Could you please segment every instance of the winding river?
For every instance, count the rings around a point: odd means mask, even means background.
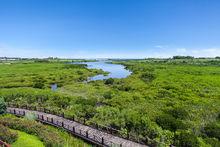
[[[102,75],[104,74],[97,75],[93,77],[89,77],[88,81],[92,81],[101,80],[112,78],[125,78],[131,74],[131,71],[130,71],[126,69],[125,70],[125,66],[118,64],[113,64],[109,62],[105,61],[99,61],[95,62],[82,62],[79,64],[86,64],[88,69],[101,69],[106,72],[110,72],[109,73],[108,75]]]

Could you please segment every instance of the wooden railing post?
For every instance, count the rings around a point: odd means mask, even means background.
[[[88,129],[86,132],[86,137],[89,138],[88,135]]]
[[[73,125],[73,131],[75,134],[75,127]]]
[[[104,138],[102,136],[102,143],[104,146]]]

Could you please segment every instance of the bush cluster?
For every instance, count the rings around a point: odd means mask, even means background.
[[[10,129],[6,127],[1,124],[0,125],[0,140],[5,142],[9,144],[10,144],[16,141],[18,137],[17,133],[15,132],[10,131]]]
[[[1,114],[5,113],[6,109],[6,105],[4,101],[3,97],[0,97],[0,114]]]
[[[0,119],[0,125],[3,126],[1,125],[8,127],[12,129],[19,130],[27,133],[30,134],[38,136],[40,140],[44,142],[45,145],[50,147],[51,146],[62,146],[63,143],[64,145],[64,140],[60,138],[58,133],[54,131],[49,129],[45,126],[42,124],[35,121],[32,121],[23,119],[7,117],[4,117]],[[14,139],[12,136],[12,140],[5,140],[8,141],[10,143],[14,141]],[[15,135],[10,135],[13,136]]]

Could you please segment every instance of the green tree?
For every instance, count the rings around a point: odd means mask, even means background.
[[[173,56],[173,59],[194,59],[194,57],[192,56]]]

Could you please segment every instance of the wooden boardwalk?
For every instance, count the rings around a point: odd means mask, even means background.
[[[29,113],[33,113],[37,116],[37,120],[57,127],[63,128],[67,131],[77,136],[94,144],[99,146],[116,147],[146,147],[146,145],[144,145],[122,138],[113,135],[94,128],[82,124],[62,117],[51,114],[46,113],[42,112],[29,110],[25,109],[8,107],[7,110],[8,113],[14,114],[18,116],[25,116],[25,114]]]

